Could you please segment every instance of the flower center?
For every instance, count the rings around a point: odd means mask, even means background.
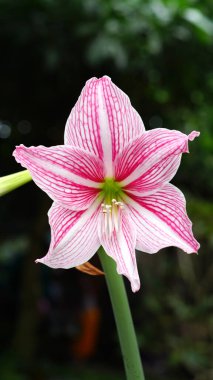
[[[101,204],[103,217],[102,220],[102,233],[103,233],[110,237],[114,230],[117,232],[120,230],[122,222],[122,210],[124,209],[124,205],[121,201],[122,197],[121,197],[123,192],[121,187],[119,183],[112,178],[106,178],[102,188],[101,192],[104,196],[104,203]]]
[[[105,202],[111,204],[113,198],[114,199],[118,200],[120,199],[123,192],[121,187],[119,183],[117,182],[112,178],[105,178],[105,180],[103,184],[102,185],[101,192],[104,196],[104,198]]]

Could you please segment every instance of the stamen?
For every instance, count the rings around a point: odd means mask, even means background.
[[[122,222],[122,210],[124,209],[124,205],[123,202],[117,201],[116,199],[112,199],[111,204],[104,204],[104,203],[101,205],[102,211],[104,217],[103,224],[103,233],[110,237],[112,235],[113,231],[119,232],[121,228]]]

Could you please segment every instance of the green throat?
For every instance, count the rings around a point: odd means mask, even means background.
[[[112,199],[116,199],[117,201],[122,199],[122,196],[124,193],[119,183],[117,182],[112,178],[105,178],[105,182],[102,184],[101,191],[101,195],[105,196],[104,197],[105,203],[111,204],[112,200]]]

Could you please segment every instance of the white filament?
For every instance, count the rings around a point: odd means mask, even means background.
[[[122,209],[124,208],[124,204],[122,202],[115,200],[117,199],[112,199],[112,200],[111,204],[106,204],[104,203],[101,205],[104,218],[102,226],[103,230],[103,233],[110,237],[112,235],[113,231],[119,232],[121,228],[122,222]]]

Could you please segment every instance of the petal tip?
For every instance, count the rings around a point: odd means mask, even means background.
[[[196,244],[194,253],[197,254],[198,254],[198,250],[200,249],[200,245],[196,240]]]
[[[18,158],[18,156],[20,152],[21,151],[26,148],[23,144],[19,144],[21,145],[16,146],[12,154],[15,158]]]
[[[185,252],[189,254],[198,254],[198,251],[200,247],[200,245],[194,238],[194,241],[192,245],[191,245],[189,250],[188,248]]]
[[[24,155],[27,150],[31,148],[28,148],[23,145],[23,144],[19,144],[21,145],[16,146],[12,154],[13,157],[15,158],[16,162],[20,163],[23,167],[26,167],[24,163]]]
[[[18,163],[20,163],[19,156],[19,150],[20,146],[16,146],[12,154],[12,155]]]
[[[139,291],[140,287],[140,280],[136,279],[138,280],[135,280],[131,282],[131,286],[132,292],[137,293],[135,292]]]
[[[36,259],[35,262],[36,264],[40,263],[44,263],[44,259]]]
[[[188,136],[188,140],[192,141],[197,137],[201,134],[200,133],[199,131],[192,131]]]
[[[199,131],[192,131],[187,137],[187,141],[186,146],[185,153],[189,153],[188,141],[192,141],[201,134],[200,133]]]
[[[107,80],[105,81],[111,82],[111,79],[108,75],[105,75],[99,79],[102,80]]]
[[[193,252],[197,254],[199,249],[200,249],[200,245],[198,241],[194,238],[194,242],[193,247],[194,251]]]
[[[95,77],[93,77],[91,78],[86,81],[86,85],[88,85],[92,82],[102,82],[104,81],[111,82],[111,78],[109,76],[105,75],[99,78]]]

